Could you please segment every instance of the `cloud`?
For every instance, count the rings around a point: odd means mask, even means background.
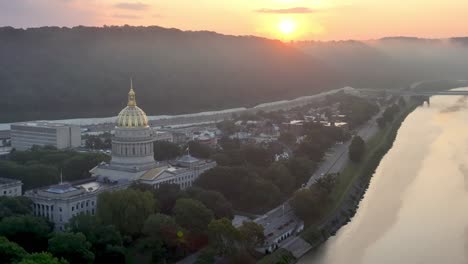
[[[132,10],[140,11],[141,10],[145,10],[149,8],[149,5],[143,3],[137,2],[129,3],[131,2],[122,2],[114,5],[114,7],[121,9]]]
[[[299,14],[312,13],[316,11],[306,7],[293,7],[295,8],[278,9],[274,9],[264,8],[256,10],[254,11],[258,13],[277,14]]]
[[[140,19],[141,17],[135,15],[119,14],[114,14],[113,17],[121,19]]]

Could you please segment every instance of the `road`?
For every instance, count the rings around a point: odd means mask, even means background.
[[[281,229],[277,229],[287,223],[292,224],[294,223],[299,224],[300,220],[295,216],[289,203],[285,201],[285,203],[273,209],[259,218],[255,219],[255,222],[265,227],[265,234],[267,237],[267,242],[270,243],[285,230]],[[308,187],[315,183],[316,180],[328,173],[336,173],[341,171],[346,166],[348,159],[348,148],[351,143],[351,140],[336,144],[327,151],[326,157],[315,172],[311,176],[306,185]],[[379,128],[375,120],[382,115],[383,110],[382,110],[357,130],[356,134],[363,138],[364,141],[368,141],[372,136],[376,134]],[[280,243],[280,246],[284,245],[286,246],[296,244],[291,241],[299,238],[294,236]]]
[[[348,150],[352,140],[348,140],[347,142],[335,144],[326,154],[326,159],[321,163],[319,167],[315,172],[310,178],[306,185],[308,187],[315,183],[315,181],[324,175],[328,173],[336,173],[341,171],[345,166],[348,160]],[[382,115],[382,111],[381,111],[358,129],[357,134],[365,141],[369,140],[372,136],[376,134],[379,128],[375,120]]]

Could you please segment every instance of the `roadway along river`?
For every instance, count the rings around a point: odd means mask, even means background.
[[[376,171],[366,194],[354,218],[334,236],[318,249],[305,255],[298,263],[303,264],[420,264],[438,264],[442,263],[459,264],[468,264],[468,98],[460,96],[437,96],[431,98],[430,107],[422,106],[409,115],[402,125],[392,148],[384,157]]]

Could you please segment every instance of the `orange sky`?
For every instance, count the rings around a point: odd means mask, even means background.
[[[28,27],[52,25],[64,26],[87,25],[156,25],[179,28],[185,30],[207,30],[236,35],[255,35],[286,40],[291,39],[337,40],[346,39],[371,39],[389,36],[441,37],[468,36],[468,0],[299,0],[174,0],[168,1],[154,0],[15,0],[0,0],[0,26]],[[294,24],[294,31],[290,34],[280,33],[279,24],[283,21]]]

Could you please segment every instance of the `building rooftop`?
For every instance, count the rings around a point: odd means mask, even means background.
[[[101,179],[93,178],[87,178],[89,179],[81,180],[69,183],[63,183],[46,187],[30,190],[25,193],[25,196],[30,197],[40,197],[46,199],[71,199],[79,196],[88,194],[95,193],[108,189],[116,188],[120,185],[129,183],[123,183],[109,182]]]
[[[63,184],[53,185],[49,187],[49,188],[44,191],[52,193],[61,194],[71,192],[78,190],[78,189],[74,187],[69,183],[61,183]]]
[[[17,183],[21,183],[21,181],[20,180],[5,178],[0,177],[0,184],[6,184]]]
[[[29,122],[15,123],[11,125],[17,126],[36,127],[51,128],[64,127],[71,126],[66,124],[60,123],[55,123],[44,121],[35,121],[33,122]]]
[[[195,163],[200,161],[200,160],[194,157],[189,154],[185,155],[178,159],[177,162],[191,163]]]

